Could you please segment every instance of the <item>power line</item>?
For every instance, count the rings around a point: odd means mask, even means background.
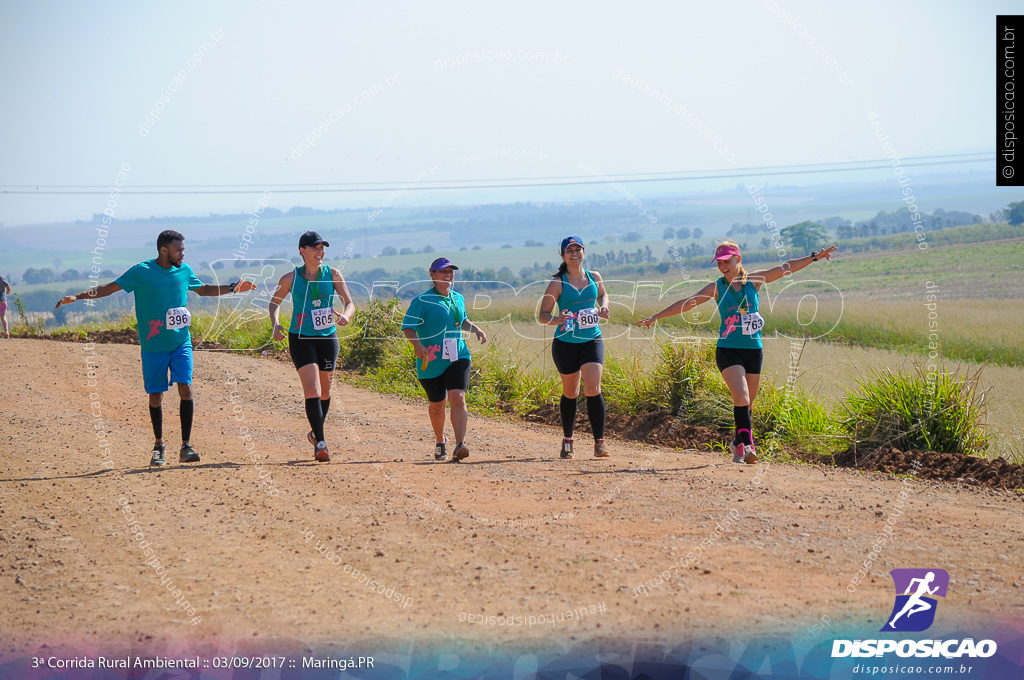
[[[820,173],[849,172],[892,167],[892,162],[886,159],[815,164],[750,167],[724,171],[690,171],[627,173],[597,178],[595,174],[587,175],[447,180],[429,180],[418,182],[380,182],[256,185],[252,184],[160,185],[139,185],[120,189],[120,194],[154,195],[165,194],[249,194],[270,191],[274,193],[357,193],[391,191],[434,191],[591,185],[615,182],[620,183],[671,182],[747,177],[754,174],[790,175]],[[2,194],[73,195],[95,195],[111,193],[110,185],[7,185],[0,188]],[[903,167],[950,165],[995,161],[995,153],[993,152],[908,157],[899,161]]]

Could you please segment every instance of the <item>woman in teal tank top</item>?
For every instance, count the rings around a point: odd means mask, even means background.
[[[563,436],[560,457],[573,458],[573,435],[581,377],[586,398],[588,414],[595,440],[594,457],[605,457],[609,455],[604,443],[604,432],[606,409],[601,387],[604,352],[599,320],[609,318],[608,299],[600,273],[583,268],[584,250],[582,239],[577,236],[568,236],[562,241],[560,249],[562,263],[546,289],[538,311],[538,323],[556,326],[552,347],[552,355],[563,385],[560,409]],[[560,311],[558,315],[552,314],[556,302]]]
[[[758,462],[752,434],[751,408],[758,392],[763,354],[761,332],[765,322],[759,313],[759,291],[764,284],[778,280],[823,258],[830,261],[830,256],[838,247],[832,246],[804,257],[792,259],[778,266],[748,274],[741,263],[741,254],[738,245],[731,241],[723,241],[717,248],[713,259],[722,275],[719,279],[706,285],[693,296],[680,300],[652,316],[636,323],[648,328],[658,319],[682,314],[709,300],[716,300],[721,320],[716,349],[716,363],[731,393],[734,409],[735,432],[730,447],[734,462],[752,464]]]
[[[290,355],[297,370],[304,393],[306,415],[311,428],[307,438],[314,448],[314,460],[328,462],[330,458],[324,434],[324,423],[331,401],[331,387],[339,348],[336,327],[347,325],[355,312],[355,306],[340,270],[323,264],[325,249],[330,244],[314,231],[307,231],[299,238],[299,250],[304,265],[282,276],[269,305],[269,312],[273,327],[273,339],[280,342],[286,338],[279,322],[279,308],[285,297],[291,292],[293,304],[293,312],[288,334]],[[332,305],[336,297],[343,301],[344,309],[339,315]]]

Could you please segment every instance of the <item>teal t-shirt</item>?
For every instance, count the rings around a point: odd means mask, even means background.
[[[187,292],[203,285],[188,264],[183,263],[178,267],[163,268],[152,259],[133,266],[116,279],[115,283],[128,293],[134,293],[139,342],[142,350],[150,352],[171,352],[190,340],[189,326],[183,324],[183,316],[180,312],[169,315],[169,310],[184,309],[187,301]]]
[[[464,296],[452,290],[447,298],[443,297],[433,287],[412,300],[402,322],[402,329],[413,329],[421,343],[427,348],[429,358],[424,366],[421,359],[416,358],[417,378],[426,379],[439,376],[458,359],[471,358],[460,327],[467,317]],[[456,339],[458,356],[448,360],[442,358],[443,342],[445,338]]]
[[[743,335],[741,321],[743,313],[754,313],[759,311],[759,294],[753,283],[748,281],[743,287],[742,291],[738,291],[726,284],[723,277],[716,282],[717,290],[717,304],[721,320],[719,337],[717,343],[718,347],[738,349],[759,349],[763,347],[760,329],[752,335]]]
[[[557,299],[558,310],[568,310],[577,315],[572,330],[566,330],[564,323],[557,326],[554,334],[554,338],[564,342],[573,343],[583,343],[601,337],[601,331],[596,322],[595,312],[591,312],[589,322],[593,322],[592,326],[585,328],[581,327],[579,312],[583,310],[592,310],[596,308],[596,302],[599,290],[596,282],[589,270],[583,269],[588,279],[588,285],[577,291],[566,279],[564,274],[560,277],[561,283],[561,292]]]

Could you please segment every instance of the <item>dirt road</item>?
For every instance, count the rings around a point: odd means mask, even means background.
[[[177,396],[164,401],[169,467],[148,468],[151,437],[137,346],[13,340],[0,343],[2,433],[0,443],[0,641],[11,652],[67,641],[91,646],[229,644],[246,639],[308,647],[322,640],[408,637],[558,644],[605,637],[656,638],[807,629],[826,618],[832,634],[847,625],[881,626],[893,603],[892,567],[940,567],[950,572],[952,586],[935,625],[947,631],[967,622],[1022,626],[1024,531],[1021,500],[1010,493],[802,465],[736,466],[720,454],[612,442],[610,459],[557,459],[559,433],[554,427],[471,417],[471,458],[463,464],[435,464],[424,402],[407,402],[338,384],[326,429],[334,460],[325,465],[312,462],[297,376],[287,363],[220,352],[197,352],[195,446],[204,458],[195,466],[177,464]],[[868,574],[853,582],[866,560]]]

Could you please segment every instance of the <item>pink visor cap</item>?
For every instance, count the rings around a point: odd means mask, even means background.
[[[733,245],[719,245],[716,250],[715,255],[712,261],[725,260],[729,259],[735,255],[740,255],[739,249]]]

